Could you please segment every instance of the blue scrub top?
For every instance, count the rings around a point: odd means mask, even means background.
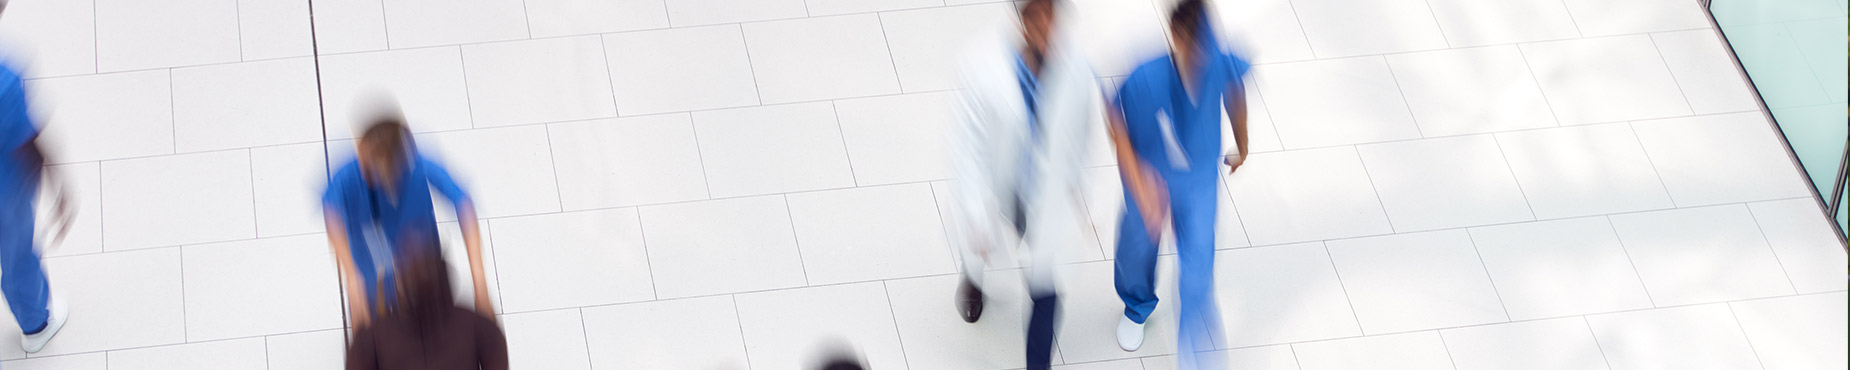
[[[9,205],[28,204],[35,196],[39,172],[37,168],[30,168],[20,150],[26,143],[37,135],[38,131],[31,118],[26,103],[26,95],[21,77],[14,69],[0,62],[0,200]]]
[[[1217,170],[1222,154],[1220,129],[1222,101],[1225,94],[1244,94],[1242,78],[1250,69],[1249,62],[1237,55],[1221,48],[1210,27],[1202,41],[1212,53],[1203,62],[1202,71],[1196,75],[1194,96],[1186,91],[1171,56],[1166,55],[1140,65],[1126,78],[1113,101],[1124,116],[1127,132],[1133,148],[1138,155],[1168,173],[1206,169],[1209,173]],[[1172,162],[1163,120],[1168,121],[1173,128],[1173,135],[1186,159],[1186,167]]]
[[[434,243],[438,237],[430,189],[434,188],[454,204],[459,205],[469,202],[469,197],[456,183],[444,167],[419,155],[402,174],[395,189],[376,189],[365,182],[358,160],[347,161],[332,177],[323,197],[324,206],[342,217],[355,264],[365,278],[375,278],[371,241],[365,236],[376,225],[391,256],[404,256],[407,252],[395,246],[407,241],[422,240]],[[390,191],[396,196],[388,199],[386,191]],[[367,290],[373,289],[369,282]]]

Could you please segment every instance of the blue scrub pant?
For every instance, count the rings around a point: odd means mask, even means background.
[[[33,247],[35,207],[37,179],[31,179],[25,186],[19,186],[15,194],[0,194],[0,200],[5,200],[0,211],[0,288],[22,332],[33,332],[46,326],[49,316],[48,304],[50,291],[38,252]],[[17,179],[0,179],[0,181],[13,181]]]
[[[1221,322],[1214,294],[1215,230],[1218,200],[1217,166],[1209,165],[1201,172],[1164,172],[1163,177],[1169,192],[1173,226],[1179,258],[1179,317],[1178,360],[1180,370],[1225,368],[1217,357],[1198,354],[1214,350],[1213,337],[1219,336]],[[1127,191],[1125,211],[1121,219],[1115,259],[1115,287],[1125,305],[1125,316],[1136,322],[1143,324],[1159,302],[1155,290],[1155,269],[1158,253],[1157,241],[1147,231],[1134,199]]]

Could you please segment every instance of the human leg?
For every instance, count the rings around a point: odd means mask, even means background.
[[[1172,181],[1173,206],[1179,265],[1178,274],[1179,308],[1178,368],[1183,370],[1224,369],[1219,357],[1204,354],[1216,349],[1213,341],[1222,326],[1214,292],[1215,231],[1218,200],[1217,178],[1211,172],[1207,175],[1180,181]]]

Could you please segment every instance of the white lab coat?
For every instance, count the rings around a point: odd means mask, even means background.
[[[1023,44],[1018,31],[1013,30],[991,41],[982,43],[965,55],[961,69],[962,87],[958,92],[954,192],[953,245],[959,245],[965,272],[976,284],[982,284],[985,266],[1008,254],[990,248],[1001,248],[1013,228],[1018,196],[1026,218],[1026,241],[1031,256],[1028,274],[1029,289],[1036,297],[1053,293],[1052,269],[1060,250],[1085,242],[1080,234],[1087,219],[1080,204],[1080,182],[1088,139],[1101,112],[1097,102],[1102,96],[1090,66],[1061,39],[1056,38],[1038,77],[1039,141],[1031,137],[1029,114],[1017,75],[1017,59]]]

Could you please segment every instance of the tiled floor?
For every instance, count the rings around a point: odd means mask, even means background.
[[[1026,301],[1015,263],[999,265],[989,315],[976,325],[959,322],[950,303],[957,264],[943,228],[954,57],[970,38],[1013,28],[1014,3],[979,0],[13,0],[0,24],[8,59],[27,66],[33,107],[81,204],[76,233],[46,260],[55,285],[72,303],[71,325],[41,354],[20,353],[15,328],[0,329],[0,358],[8,369],[339,369],[343,340],[339,295],[317,203],[327,160],[349,156],[354,119],[385,98],[402,105],[425,150],[447,162],[476,196],[483,216],[491,286],[518,369],[798,369],[830,343],[852,342],[880,369],[1006,369],[1023,367],[1021,328]],[[1259,63],[1249,85],[1254,152],[1246,168],[1226,179],[1217,281],[1227,326],[1218,352],[1242,369],[1843,369],[1846,365],[1846,256],[1693,0],[1219,0],[1220,18]],[[1174,307],[1159,305],[1150,343],[1134,354],[1118,350],[1110,337],[1121,307],[1109,283],[1120,191],[1109,153],[1094,152],[1086,179],[1087,238],[1060,257],[1065,310],[1056,359],[1064,370],[1173,370]],[[1106,84],[1161,47],[1167,0],[1075,0],[1068,21]],[[447,249],[460,258],[453,215],[444,214]],[[1173,277],[1165,276],[1160,295],[1173,298]]]

